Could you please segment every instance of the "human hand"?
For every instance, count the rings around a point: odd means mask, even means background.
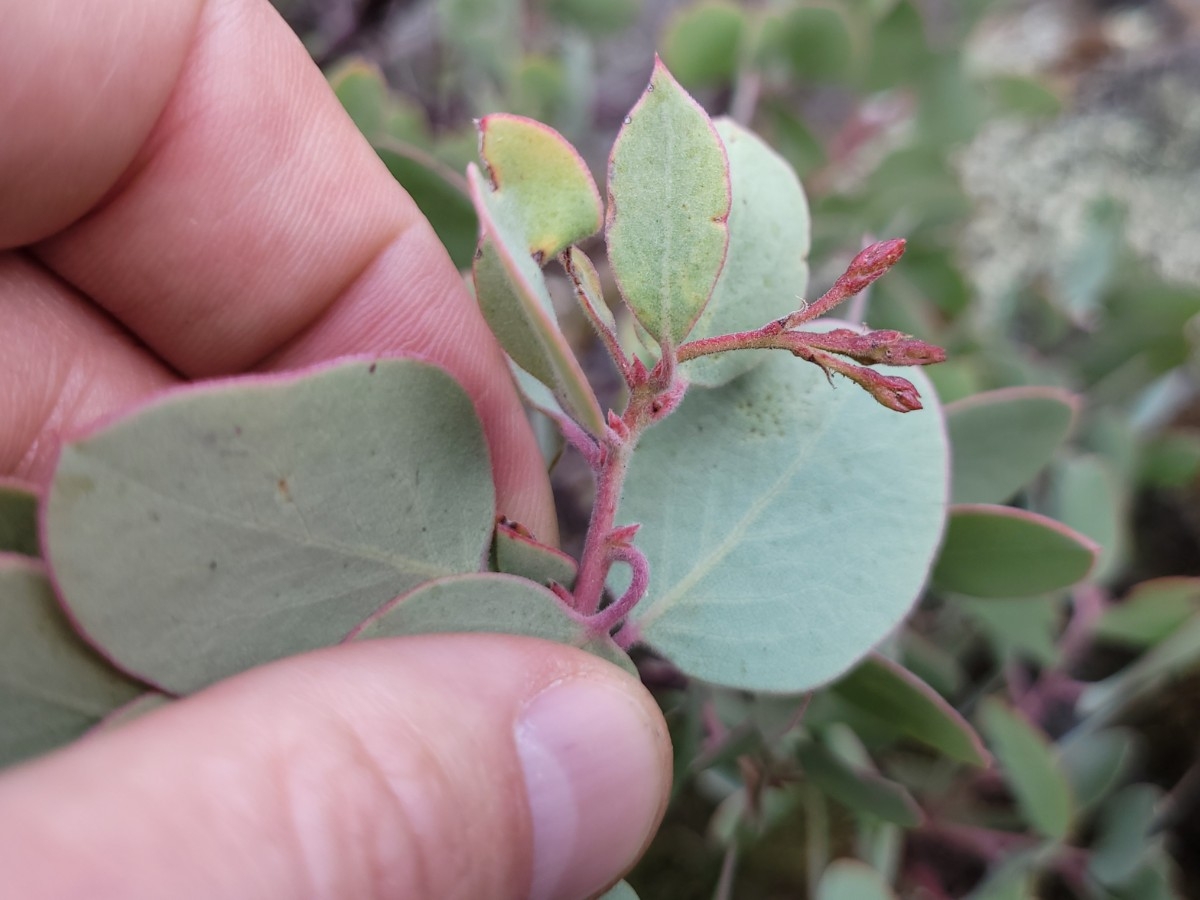
[[[494,343],[430,227],[357,134],[299,44],[264,0],[106,0],[5,3],[0,52],[0,323],[6,343],[0,364],[0,473],[45,482],[59,435],[183,379],[303,365],[350,353],[414,353],[443,365],[472,395],[490,443],[501,509],[546,538],[556,531],[541,461]],[[670,774],[666,729],[649,695],[623,672],[570,648],[515,638],[456,634],[338,647],[258,669],[0,777],[0,863],[6,891],[20,897],[581,897],[604,888],[635,860],[661,815]]]

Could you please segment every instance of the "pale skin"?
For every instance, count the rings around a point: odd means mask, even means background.
[[[429,225],[363,142],[299,43],[264,0],[0,0],[0,474],[45,484],[61,436],[183,380],[300,366],[346,354],[415,353],[445,366],[472,395],[489,440],[501,511],[548,541],[556,538],[553,511],[541,460],[491,337]],[[571,649],[523,639],[462,635],[363,644],[310,654],[247,673],[127,726],[0,775],[0,862],[5,892],[24,898],[586,897],[603,889],[634,862],[661,817],[670,780],[669,746],[660,713],[640,685],[613,667]],[[566,780],[538,781],[546,766]]]

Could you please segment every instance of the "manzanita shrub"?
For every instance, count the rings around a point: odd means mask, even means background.
[[[896,369],[941,361],[942,350],[905,334],[840,324],[822,318],[887,272],[902,257],[902,239],[868,245],[822,297],[805,301],[809,224],[804,192],[792,170],[754,134],[729,120],[713,122],[657,61],[648,87],[626,118],[609,158],[606,204],[580,156],[558,133],[529,119],[500,113],[479,121],[481,168],[468,167],[468,184],[481,231],[471,275],[480,308],[508,355],[531,408],[552,420],[595,473],[596,497],[582,555],[573,561],[497,509],[483,433],[468,396],[444,371],[416,359],[349,359],[301,372],[209,382],[172,391],[66,442],[34,520],[32,493],[15,483],[0,490],[7,553],[0,560],[0,760],[10,763],[263,662],[343,640],[460,630],[520,633],[571,643],[633,669],[628,652],[641,647],[692,678],[727,688],[800,694],[846,673],[892,630],[919,597],[942,538],[949,490],[945,418],[921,372]],[[955,712],[907,671],[879,656],[843,684],[852,698],[896,698],[923,722],[917,737],[967,761],[981,761],[977,740]],[[604,410],[557,322],[543,267],[559,264],[625,385],[621,411]],[[603,227],[608,268],[636,327],[622,330],[606,303],[596,263],[580,245]],[[807,761],[818,770],[828,753],[813,743]],[[994,509],[982,505],[975,516],[995,528]],[[963,506],[956,528],[980,527]]]

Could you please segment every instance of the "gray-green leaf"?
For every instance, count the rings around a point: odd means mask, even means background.
[[[0,555],[0,767],[51,750],[81,735],[104,717],[146,689],[113,668],[78,636],[61,610],[41,563],[13,555]]]
[[[918,597],[940,538],[945,511],[947,449],[939,410],[921,373],[904,371],[930,399],[926,410],[900,415],[884,409],[858,388],[839,379],[832,387],[818,368],[779,353],[751,372],[717,390],[691,392],[672,416],[646,433],[632,463],[621,510],[623,520],[643,522],[638,542],[650,561],[650,591],[635,615],[646,641],[690,675],[724,685],[780,692],[802,692],[837,677],[862,657],[897,624]]]
[[[486,445],[470,399],[453,379],[440,369],[412,359],[346,362],[314,372],[203,385],[172,393],[64,448],[47,498],[47,552],[63,595],[84,632],[123,667],[174,693],[185,693],[260,663],[335,642],[379,606],[423,581],[481,568],[493,526],[494,494]]]

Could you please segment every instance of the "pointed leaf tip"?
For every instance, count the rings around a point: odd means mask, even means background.
[[[728,220],[731,202],[729,164],[721,138],[704,110],[675,80],[660,59],[656,60],[650,83],[627,117],[614,145],[609,163],[607,240],[610,263],[623,298],[643,327],[661,344],[676,345],[684,339],[707,304],[724,263],[729,239]]]

